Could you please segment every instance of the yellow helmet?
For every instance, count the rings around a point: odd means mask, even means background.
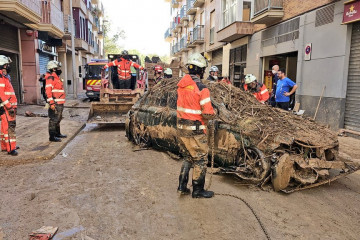
[[[50,61],[49,61],[47,65],[47,70],[50,70],[55,68],[59,68],[63,65],[60,64],[62,63],[54,60]]]
[[[188,66],[192,65],[196,66],[200,68],[206,68],[208,65],[207,60],[199,53],[195,53],[191,55],[188,59],[188,61],[186,65]]]

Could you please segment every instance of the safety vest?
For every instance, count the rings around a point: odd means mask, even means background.
[[[191,76],[187,74],[180,81],[177,85],[178,87],[177,94],[178,92],[177,105],[177,118],[187,120],[194,121],[200,121],[201,123],[198,129],[206,129],[205,123],[203,115],[215,115],[214,110],[211,103],[210,95],[210,91],[206,87],[206,86],[199,81],[195,82]],[[177,128],[180,129],[192,130],[196,130],[196,126],[184,126],[178,124]]]
[[[264,84],[258,83],[255,91],[249,91],[256,97],[259,102],[264,103],[269,99],[269,93],[267,88]],[[248,91],[248,87],[246,83],[244,86],[245,91]]]
[[[121,58],[121,61],[118,61],[117,59],[105,65],[104,68],[115,66],[117,67],[118,75],[119,79],[122,80],[126,80],[131,79],[131,67],[134,67],[138,69],[143,70],[144,68],[138,64],[132,61],[126,60],[123,58]]]
[[[8,76],[4,75],[2,71],[0,69],[0,106],[4,106],[8,109],[15,108],[17,108],[17,99],[12,85]]]
[[[45,76],[46,82],[45,90],[47,98],[47,102],[51,105],[56,104],[64,104],[65,102],[65,97],[66,97],[63,85],[63,83],[55,72],[51,73],[47,72]]]

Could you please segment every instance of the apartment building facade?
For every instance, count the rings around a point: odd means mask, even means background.
[[[302,1],[290,0],[206,0],[202,6],[196,9],[196,13],[203,13],[205,21],[203,44],[195,49],[172,51],[171,56],[180,58],[185,64],[187,55],[195,51],[202,53],[210,57],[210,64],[220,67],[222,76],[229,76],[235,86],[239,86],[245,74],[251,73],[267,85],[272,86],[271,67],[276,64],[286,69],[288,76],[297,83],[299,87],[296,93],[296,100],[308,116],[314,116],[320,97],[322,98],[316,119],[330,125],[333,129],[346,128],[351,130],[360,131],[360,115],[359,94],[360,84],[358,50],[359,25],[357,16],[360,15],[360,1],[356,0],[349,1],[343,0],[306,0]],[[179,43],[179,32],[185,33],[180,17],[179,23],[175,21],[176,31],[172,31],[170,35],[164,38],[171,43],[172,49]],[[184,5],[185,1],[172,0],[171,5],[174,16]],[[188,15],[190,23],[192,18]],[[173,24],[169,27],[174,29]]]
[[[71,93],[73,83],[81,85],[80,78],[72,79],[72,58],[67,54],[71,49],[71,33],[69,0],[53,0],[49,1],[41,0],[0,0],[0,28],[2,32],[0,35],[0,54],[4,54],[10,56],[13,61],[12,65],[11,80],[19,102],[22,103],[35,104],[41,102],[40,85],[38,80],[42,74],[46,73],[46,65],[49,60],[60,60],[63,64],[63,73],[62,78],[66,81],[67,93]],[[77,34],[75,39],[85,38],[88,48],[84,50],[75,47],[77,56],[81,59],[85,55],[87,60],[94,58],[103,58],[103,52],[102,34],[100,24],[103,12],[102,6],[99,1],[79,0],[87,5],[86,19],[91,18],[92,23],[86,26],[91,26],[91,35],[89,32],[86,38]],[[80,4],[73,0],[73,10],[75,13]],[[80,24],[74,16],[74,29]],[[75,66],[80,66],[82,62],[78,61]],[[93,8],[98,9],[93,12]]]

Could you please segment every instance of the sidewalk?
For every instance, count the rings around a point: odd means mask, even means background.
[[[63,115],[64,118],[61,122],[61,132],[69,136],[60,143],[49,142],[48,125],[49,120],[47,116],[47,109],[44,109],[44,106],[32,105],[22,105],[18,106],[16,133],[17,137],[17,145],[21,148],[18,150],[19,155],[14,157],[9,155],[5,152],[0,152],[0,166],[9,166],[37,162],[51,159],[61,152],[64,147],[80,132],[85,125],[88,117],[90,104],[91,103],[85,102],[81,100],[69,100],[65,107]],[[26,117],[24,112],[30,112],[36,115],[36,117]]]

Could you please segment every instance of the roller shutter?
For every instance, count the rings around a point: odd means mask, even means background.
[[[17,28],[6,24],[0,26],[2,34],[0,34],[0,48],[5,49],[11,50],[12,51],[19,52],[18,30]]]
[[[40,74],[45,74],[46,72],[46,68],[47,64],[50,60],[50,58],[48,54],[40,53],[39,54],[39,60]]]
[[[360,23],[354,23],[353,26],[351,44],[351,49],[349,65],[349,71],[347,87],[347,91],[345,113],[345,128],[351,130],[360,131]]]

